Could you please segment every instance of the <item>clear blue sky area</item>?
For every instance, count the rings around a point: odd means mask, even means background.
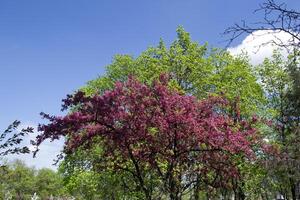
[[[212,46],[224,47],[222,32],[232,24],[241,20],[255,21],[262,16],[253,15],[253,10],[257,8],[261,0],[126,0],[34,0],[0,0],[0,90],[1,94],[0,105],[0,130],[4,130],[9,123],[16,119],[28,124],[36,124],[41,121],[39,115],[41,111],[48,113],[59,114],[61,100],[67,94],[72,92],[90,80],[104,73],[105,66],[109,64],[115,54],[124,54],[137,55],[149,46],[156,45],[161,37],[169,44],[176,36],[176,26],[181,25],[191,34],[192,38],[200,43],[208,42]],[[300,9],[300,0],[285,1],[291,8]]]

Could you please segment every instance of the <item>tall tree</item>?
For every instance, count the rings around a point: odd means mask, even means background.
[[[273,40],[260,44],[262,46],[268,43],[274,44],[280,48],[285,47],[291,54],[287,63],[277,52],[272,60],[265,60],[260,70],[263,86],[268,97],[268,104],[272,111],[272,116],[277,128],[273,129],[277,134],[276,142],[281,145],[281,150],[285,159],[281,159],[281,163],[276,159],[273,168],[281,172],[281,176],[277,172],[277,179],[282,181],[278,184],[284,186],[280,189],[288,187],[292,195],[293,199],[300,199],[300,180],[298,175],[300,158],[297,149],[299,133],[299,119],[300,113],[299,94],[299,82],[300,78],[299,65],[300,29],[300,11],[290,8],[284,3],[279,3],[273,0],[267,0],[254,12],[263,12],[262,21],[250,24],[244,21],[239,24],[237,23],[223,32],[230,35],[229,44],[234,40],[245,34],[253,34],[257,31],[266,31],[263,33],[284,33],[290,36],[288,40],[283,41],[275,35]],[[289,191],[281,191],[284,193],[289,193]]]
[[[291,68],[295,67],[295,57],[291,56],[289,60],[284,60],[282,56],[277,52],[275,52],[272,59],[266,59],[258,68],[262,85],[266,93],[268,100],[266,107],[267,118],[273,122],[273,127],[269,135],[269,141],[277,144],[281,152],[281,156],[271,157],[268,163],[267,167],[270,173],[270,176],[277,180],[278,190],[287,197],[291,195],[293,199],[297,199],[299,195],[297,192],[299,185],[299,155],[298,146],[299,144],[298,139],[299,115],[300,117],[299,106],[297,96],[297,88],[295,85],[297,78],[293,80],[293,76],[296,76],[296,71],[291,76]]]
[[[231,105],[228,110],[231,116],[235,117],[235,120],[249,118],[255,113],[259,112],[264,102],[263,92],[260,86],[256,81],[256,77],[246,57],[234,57],[224,50],[209,48],[207,44],[200,45],[192,40],[189,34],[181,26],[177,30],[177,38],[168,48],[161,39],[158,46],[149,48],[145,51],[135,58],[128,55],[117,55],[111,64],[107,66],[107,73],[100,77],[89,82],[86,86],[80,89],[88,96],[96,94],[102,94],[108,90],[112,90],[116,81],[125,82],[129,75],[133,75],[140,81],[150,84],[162,73],[170,74],[169,81],[170,87],[176,89],[180,94],[193,95],[200,99],[205,99],[211,95],[216,96],[221,94],[225,95]],[[92,169],[97,159],[90,153],[79,152],[77,156],[73,156],[67,155],[63,163],[67,168],[63,167],[69,172],[65,173],[71,176],[72,168],[80,168],[84,170]],[[203,190],[206,186],[202,185],[196,190]],[[106,176],[109,178],[116,175],[111,174]],[[101,149],[98,144],[94,148]],[[119,188],[115,185],[111,187]],[[199,192],[195,192],[196,197]],[[153,180],[153,176],[149,184]],[[123,183],[119,180],[118,183]],[[134,185],[133,183],[128,185]]]
[[[172,87],[177,88],[180,92],[193,95],[200,99],[206,98],[210,95],[224,93],[227,99],[234,103],[239,96],[239,105],[243,116],[251,116],[259,110],[259,106],[264,100],[263,92],[260,86],[256,81],[255,75],[246,57],[234,57],[224,50],[213,48],[209,48],[208,44],[200,45],[192,40],[189,34],[181,26],[177,30],[177,38],[168,48],[161,39],[157,47],[149,47],[146,51],[141,53],[137,58],[127,55],[119,55],[115,56],[113,63],[107,66],[107,71],[105,75],[89,82],[82,90],[88,95],[100,93],[113,88],[116,81],[125,82],[130,75],[135,76],[140,81],[149,83],[158,78],[161,73],[166,73],[171,75],[170,80]]]

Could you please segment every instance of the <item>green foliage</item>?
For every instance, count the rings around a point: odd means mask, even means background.
[[[54,170],[46,169],[42,169],[38,170],[36,175],[35,178],[35,184],[36,192],[39,196],[40,198],[45,199],[51,196],[51,195],[55,196],[64,194],[65,192],[63,187],[62,186],[63,184],[61,176],[56,172],[52,171]]]
[[[282,117],[284,110],[288,105],[286,105],[286,94],[288,93],[291,86],[291,81],[287,70],[287,62],[283,60],[283,58],[279,52],[275,51],[271,59],[265,59],[263,63],[257,67],[257,70],[260,78],[261,84],[268,99],[267,111],[266,113],[271,115],[267,117],[275,119]]]
[[[5,179],[4,184],[6,189],[12,191],[13,197],[16,199],[29,199],[30,196],[34,193],[35,189],[34,179],[33,179],[35,171],[32,169],[28,167],[23,163],[20,161],[16,161],[16,162],[12,164],[11,168],[6,169],[7,173],[4,175]]]
[[[3,199],[5,195],[9,192],[12,196],[13,199],[22,199],[27,200],[31,199],[32,195],[35,193],[43,200],[48,199],[51,195],[56,196],[62,196],[66,194],[63,187],[62,182],[62,178],[55,172],[49,169],[43,169],[37,170],[33,168],[27,166],[22,162],[17,160],[11,164],[7,164],[0,169],[0,199]]]
[[[269,143],[272,144],[278,148],[281,154],[276,156],[270,155],[265,166],[267,171],[266,175],[268,180],[266,181],[269,186],[269,191],[279,191],[287,197],[291,197],[295,198],[295,189],[299,183],[299,162],[300,154],[298,149],[299,143],[299,119],[300,114],[299,109],[299,99],[297,98],[299,77],[298,60],[299,59],[297,54],[291,54],[287,60],[277,51],[275,51],[271,59],[265,59],[263,63],[257,67],[260,81],[266,95],[267,101],[264,111],[264,117],[267,119],[272,121],[272,126],[261,129],[268,140]]]
[[[168,49],[161,39],[157,47],[150,47],[135,58],[128,55],[116,55],[111,65],[107,65],[107,71],[105,75],[89,82],[82,90],[86,93],[90,95],[97,93],[101,93],[108,89],[112,89],[116,81],[124,82],[129,75],[133,75],[139,80],[150,84],[154,80],[162,73],[168,73],[171,77],[170,85],[178,90],[195,96],[201,99],[213,95],[224,93],[233,103],[239,95],[241,111],[243,114],[248,116],[258,111],[260,104],[264,102],[264,99],[261,87],[256,81],[255,75],[248,61],[245,57],[233,57],[227,52],[221,49],[209,49],[207,44],[201,45],[191,40],[189,33],[185,32],[180,26],[177,30],[177,38]]]

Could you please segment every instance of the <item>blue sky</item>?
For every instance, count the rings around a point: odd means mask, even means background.
[[[224,47],[223,38],[221,34],[228,26],[243,19],[250,21],[256,21],[260,16],[253,15],[253,10],[263,1],[257,0],[246,1],[242,0],[146,0],[63,0],[42,1],[38,0],[0,0],[0,90],[1,94],[0,105],[0,130],[4,130],[9,123],[17,118],[27,125],[35,125],[42,121],[39,115],[41,111],[54,114],[59,114],[61,102],[65,95],[72,92],[90,80],[104,73],[105,66],[109,64],[115,54],[124,54],[137,55],[148,47],[156,45],[160,38],[164,39],[168,45],[176,36],[176,27],[181,24],[191,35],[194,40],[200,43],[208,42],[211,46]],[[61,145],[48,144],[49,152],[45,149],[39,159],[30,163],[39,166],[49,166],[53,156],[53,149]],[[284,1],[296,9],[300,9],[300,2],[296,0]],[[242,38],[234,43],[240,43]]]

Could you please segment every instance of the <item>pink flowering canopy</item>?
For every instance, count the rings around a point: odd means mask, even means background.
[[[126,170],[132,173],[147,196],[149,192],[144,181],[146,172],[150,170],[156,174],[162,182],[165,191],[179,195],[198,181],[210,182],[216,186],[226,183],[227,178],[238,177],[238,171],[235,164],[235,160],[239,156],[250,159],[254,157],[253,147],[256,130],[246,121],[237,122],[227,115],[224,108],[228,105],[226,100],[220,97],[213,97],[200,101],[192,96],[180,94],[168,87],[166,76],[161,76],[160,80],[156,81],[150,86],[139,82],[133,78],[129,77],[127,82],[123,83],[117,82],[114,89],[106,92],[102,95],[87,96],[80,91],[64,100],[63,110],[73,108],[71,113],[61,117],[42,114],[51,123],[44,125],[40,125],[39,130],[43,132],[37,137],[37,146],[47,139],[55,140],[63,136],[66,140],[64,150],[65,154],[71,154],[79,148],[89,148],[97,143],[101,143],[103,151],[102,158],[104,163],[100,166],[111,167],[115,170]]]

